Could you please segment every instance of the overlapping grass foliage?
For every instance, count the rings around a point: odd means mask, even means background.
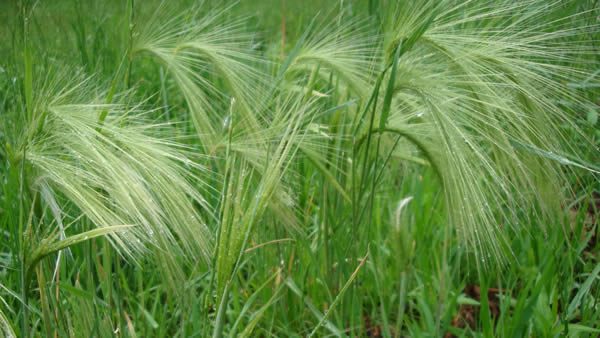
[[[597,127],[599,11],[593,1],[358,1],[290,3],[286,1],[223,3],[114,1],[81,3],[24,1],[0,7],[5,12],[0,67],[1,158],[0,333],[6,336],[325,336],[431,336],[456,335],[511,336],[598,335],[600,266],[596,239],[600,152]]]

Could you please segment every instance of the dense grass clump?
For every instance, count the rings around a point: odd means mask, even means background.
[[[0,89],[0,336],[18,337],[375,336],[597,336],[600,332],[600,259],[597,241],[600,200],[599,66],[600,10],[595,1],[488,0],[352,1],[161,1],[21,1],[0,4]]]

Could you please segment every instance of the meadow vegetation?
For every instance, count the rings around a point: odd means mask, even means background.
[[[133,1],[18,0],[0,4],[0,337],[299,337],[310,336],[395,337],[406,336],[597,337],[600,333],[600,246],[597,242],[600,204],[600,45],[600,4],[595,0],[405,0]]]

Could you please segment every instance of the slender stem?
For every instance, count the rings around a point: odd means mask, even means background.
[[[22,335],[25,337],[29,337],[28,315],[28,297],[27,262],[26,248],[25,247],[27,243],[25,236],[24,197],[24,186],[25,174],[24,170],[25,154],[25,148],[24,146],[21,162],[19,178],[19,228],[18,237],[20,240],[19,251],[20,249],[21,272],[20,277],[21,287],[22,309],[23,314],[22,323]]]
[[[46,332],[47,337],[52,337],[52,331],[50,323],[51,318],[50,313],[49,306],[46,289],[46,280],[43,269],[43,266],[40,261],[36,268],[36,272],[38,283],[39,290],[40,294],[40,301],[42,309],[42,313],[44,325]]]
[[[133,45],[134,13],[134,0],[129,0],[127,8],[128,12],[128,37],[127,60],[127,66],[125,76],[125,83],[127,88],[130,88],[131,67],[132,63],[133,52]]]
[[[24,200],[24,187],[25,175],[24,168],[27,143],[23,147],[23,152],[21,160],[21,165],[19,179],[19,235],[20,241],[21,271],[20,277],[21,287],[22,309],[23,316],[22,321],[22,337],[30,337],[29,328],[28,297],[29,283],[27,272],[26,246],[28,242],[25,237]],[[25,102],[28,122],[34,121],[33,96],[33,64],[28,34],[29,24],[29,17],[30,11],[27,5],[27,1],[22,0],[20,4],[21,6],[23,25],[23,51],[24,73],[24,84]],[[29,134],[32,135],[33,130],[29,130]],[[28,137],[25,142],[29,141]]]
[[[29,336],[28,311],[28,284],[26,280],[26,274],[25,263],[22,258],[21,265],[22,263],[21,276],[20,275],[21,283],[21,288],[22,310],[23,315],[22,322],[22,336],[26,338],[30,337]]]
[[[281,60],[284,60],[285,56],[286,36],[287,32],[286,25],[286,11],[285,0],[281,0],[281,47],[280,56]]]
[[[367,253],[361,260],[359,264],[353,272],[350,277],[341,289],[336,297],[325,313],[322,317],[317,325],[316,325],[308,336],[311,337],[315,335],[318,330],[326,321],[329,316],[333,311],[336,306],[341,300],[346,291],[350,286],[356,278],[361,269],[366,262],[369,255],[369,248],[367,248]]]
[[[33,75],[32,58],[28,35],[29,23],[29,13],[27,8],[26,1],[23,0],[21,3],[22,16],[23,24],[23,50],[24,72],[24,88],[26,108],[27,113],[28,121],[33,121]]]

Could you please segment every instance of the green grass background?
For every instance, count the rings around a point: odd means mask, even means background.
[[[322,54],[340,62],[339,69],[325,63],[292,64],[273,96],[251,80],[237,92],[204,58],[196,71],[216,89],[205,96],[217,116],[212,123],[225,125],[212,146],[199,135],[189,113],[191,104],[170,69],[148,55],[132,56],[133,43],[159,7],[158,1],[1,1],[0,6],[0,107],[2,152],[0,205],[0,335],[61,337],[352,336],[404,336],[597,337],[600,333],[600,259],[597,241],[600,182],[594,171],[600,166],[598,16],[597,1],[567,1],[541,13],[543,1],[528,1],[530,7],[462,27],[472,33],[519,23],[540,23],[536,35],[566,29],[552,50],[515,49],[515,58],[566,67],[531,68],[558,84],[548,95],[525,83],[525,96],[550,100],[552,107],[518,105],[504,92],[485,93],[487,86],[495,86],[498,78],[478,78],[479,92],[462,83],[451,88],[461,100],[465,91],[480,94],[490,115],[496,104],[524,113],[523,126],[542,133],[539,147],[557,141],[541,151],[507,157],[495,152],[494,133],[467,117],[444,112],[471,136],[477,149],[495,154],[494,168],[507,177],[494,176],[468,154],[466,145],[457,146],[459,157],[449,157],[438,138],[429,138],[427,129],[415,129],[432,154],[394,134],[377,134],[368,124],[386,126],[385,111],[393,124],[407,116],[418,120],[419,101],[399,95],[388,101],[387,93],[403,86],[434,92],[462,81],[451,62],[432,58],[425,39],[436,39],[426,22],[402,38],[405,45],[416,44],[408,54],[394,46],[396,27],[411,27],[410,18],[426,14],[402,10],[424,8],[427,14],[452,8],[457,2],[336,1],[244,0],[234,3],[215,1],[170,1],[157,14],[166,22],[175,13],[184,13],[177,21],[194,20],[190,8],[197,6],[200,19],[226,8],[208,28],[242,17],[238,28],[261,61],[249,69],[260,69],[273,83],[295,54],[322,32],[333,51]],[[74,103],[103,101],[112,90],[124,108],[84,108],[95,114],[110,110],[106,123],[119,130],[130,122],[118,118],[142,110],[141,124],[173,124],[150,131],[152,136],[175,140],[198,166],[180,165],[194,176],[188,185],[206,197],[207,210],[196,200],[187,203],[204,219],[212,239],[209,256],[189,254],[176,243],[186,243],[185,232],[178,233],[173,243],[131,243],[146,249],[131,255],[103,233],[87,233],[84,239],[72,236],[113,224],[96,224],[79,200],[55,187],[55,199],[62,209],[70,243],[58,242],[57,224],[35,181],[45,171],[27,163],[29,148],[18,141],[33,129],[41,148],[54,140],[71,140],[68,131],[39,129],[24,115],[42,109],[27,100],[28,94],[50,100],[55,87],[43,83],[61,75],[64,84],[92,74],[94,86],[82,86]],[[455,66],[484,73],[503,60],[511,68],[511,55],[491,55],[496,61],[476,57],[476,43]],[[269,123],[256,127],[228,112],[241,109],[243,102],[260,112],[257,102],[265,102]],[[471,1],[454,12],[453,21],[471,15],[471,8],[502,8],[511,2]],[[490,202],[490,216],[471,219],[454,209],[460,204],[475,212]],[[492,229],[482,245],[472,242],[463,223],[480,230]],[[529,38],[506,29],[500,36],[504,44]],[[515,183],[508,196],[493,197],[502,181]],[[372,51],[378,56],[374,63],[353,60]],[[567,46],[575,51],[561,60],[553,53]],[[543,206],[524,202],[547,200],[552,212],[542,212]],[[472,188],[471,183],[483,194],[474,196],[455,187]],[[455,31],[435,31],[438,39],[451,38]],[[304,131],[322,127],[327,138]],[[389,67],[376,91],[377,77],[385,66]],[[246,81],[243,67],[229,69]],[[60,260],[52,242],[65,246]],[[133,148],[137,144],[115,136],[115,140]],[[141,184],[163,189],[157,179]],[[220,120],[233,115],[234,129]],[[259,158],[261,170],[253,169],[252,156]],[[108,182],[129,190],[129,182]],[[42,253],[41,261],[31,264],[33,255]],[[161,157],[154,165],[171,165]],[[402,208],[397,207],[406,197],[412,199]],[[355,148],[362,135],[365,148]],[[69,154],[49,154],[63,160]],[[144,201],[133,201],[143,211]],[[565,149],[554,158],[553,149]],[[480,287],[480,296],[468,291]],[[514,72],[528,75],[525,67]],[[31,266],[31,280],[24,277]],[[452,108],[445,100],[439,107]]]

